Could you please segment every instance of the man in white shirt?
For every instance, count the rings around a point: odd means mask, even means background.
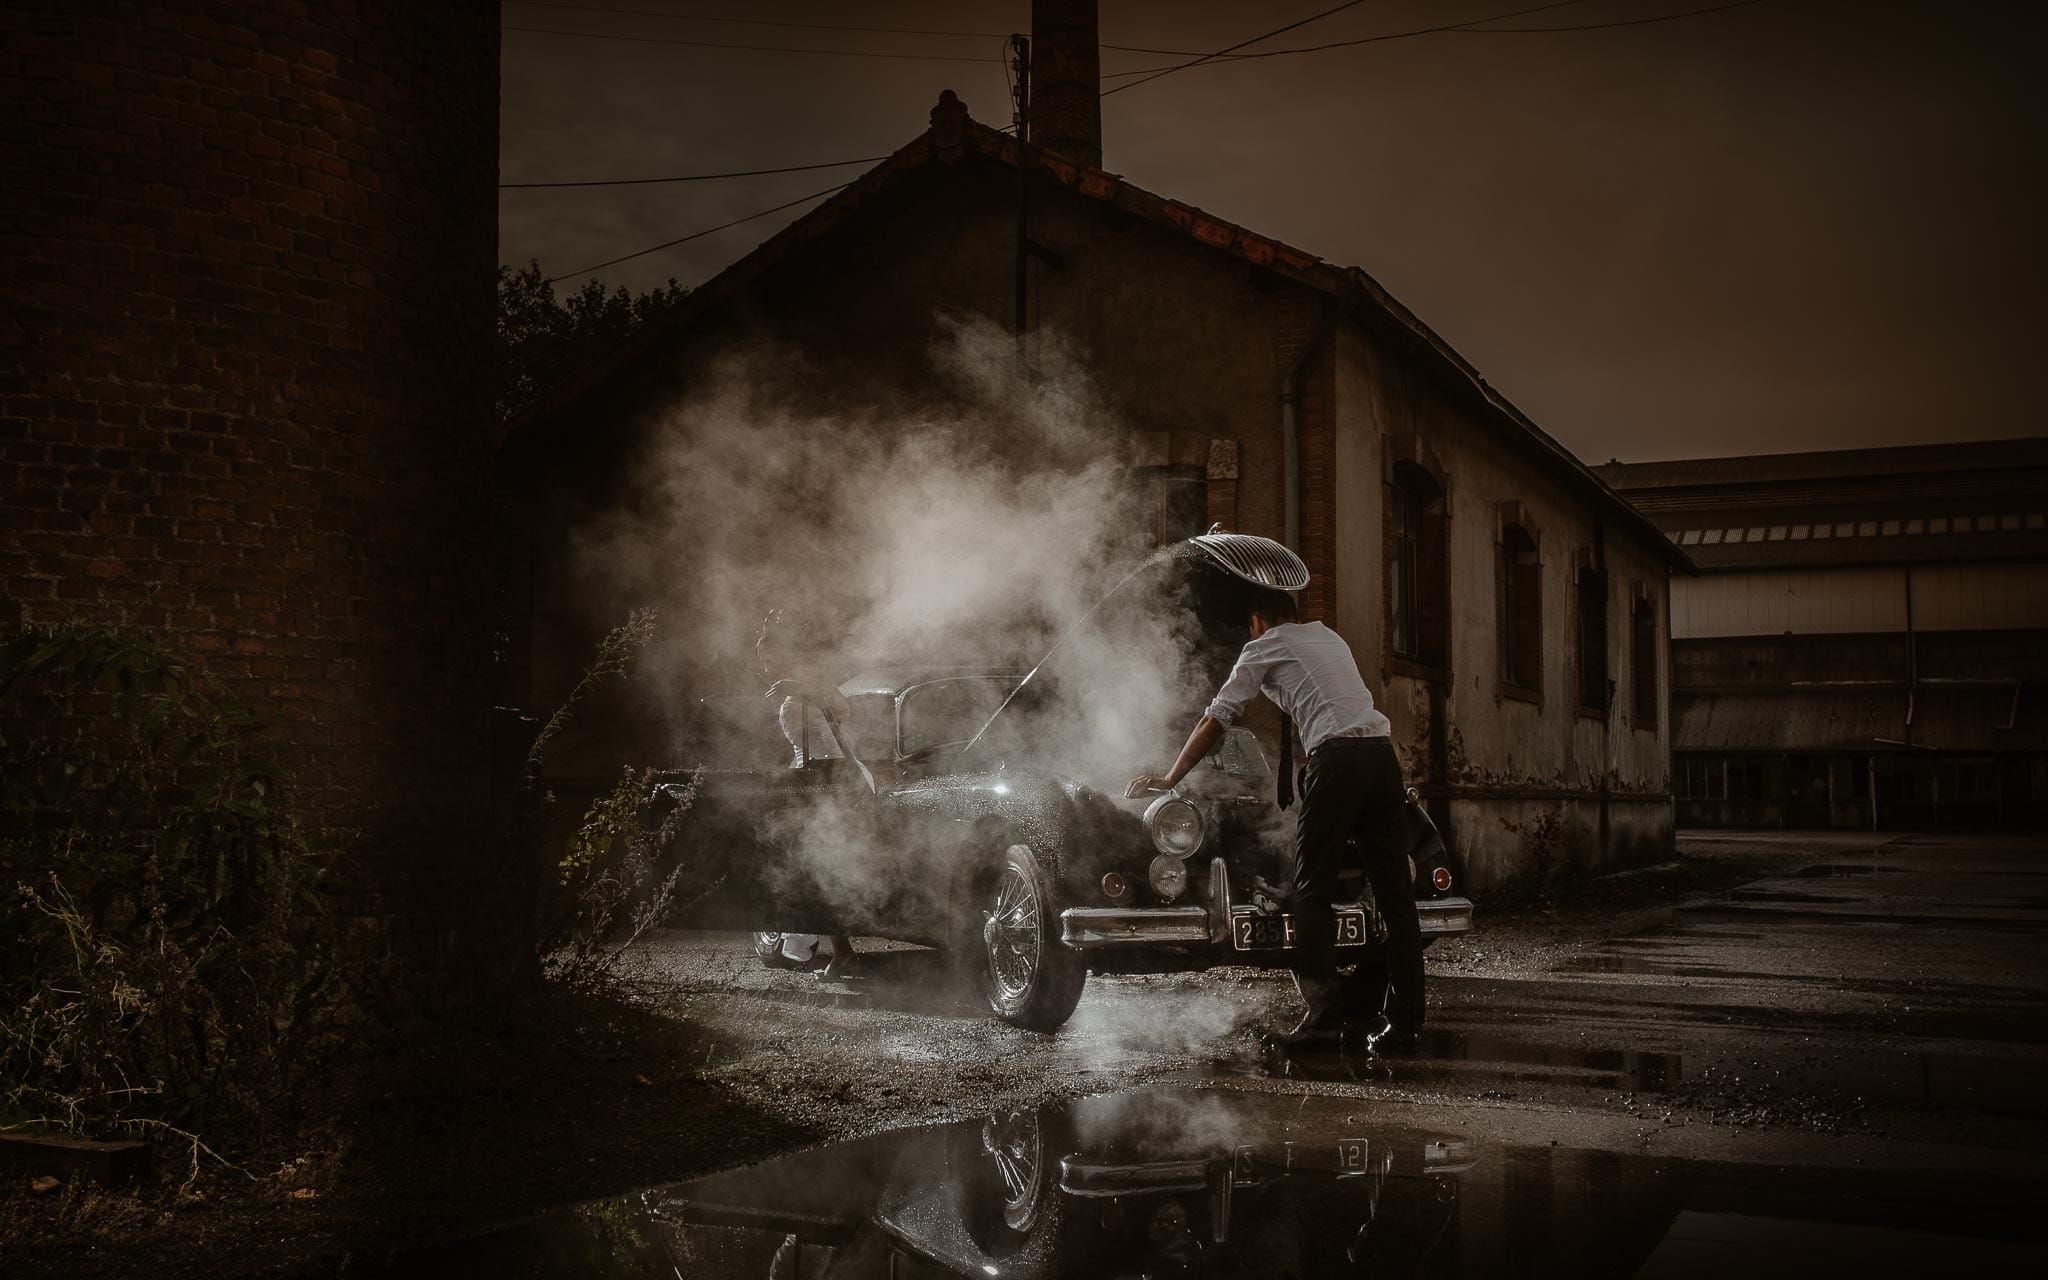
[[[1284,903],[1295,919],[1295,981],[1308,1010],[1299,1024],[1278,1041],[1289,1048],[1342,1041],[1348,1012],[1369,1019],[1370,1049],[1384,1055],[1412,1053],[1424,1015],[1423,969],[1419,920],[1401,834],[1406,828],[1402,774],[1386,717],[1376,710],[1346,641],[1320,622],[1299,623],[1291,594],[1267,590],[1253,604],[1250,639],[1167,775],[1140,775],[1126,788],[1129,797],[1173,787],[1220,742],[1227,728],[1237,723],[1254,694],[1264,693],[1299,729],[1308,760],[1295,841],[1296,866]],[[1389,938],[1386,963],[1362,962],[1347,988],[1336,977],[1334,897],[1347,839],[1357,840]]]

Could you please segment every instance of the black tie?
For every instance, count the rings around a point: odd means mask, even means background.
[[[1278,803],[1283,810],[1292,806],[1295,793],[1295,784],[1293,760],[1293,725],[1290,717],[1283,712],[1280,718],[1281,737],[1279,751]]]

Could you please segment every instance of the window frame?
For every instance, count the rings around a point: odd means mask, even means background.
[[[1607,720],[1612,712],[1616,683],[1613,677],[1611,634],[1611,612],[1612,592],[1608,574],[1598,566],[1592,551],[1582,549],[1577,556],[1573,581],[1573,608],[1575,641],[1574,684],[1573,697],[1577,714],[1590,719]],[[1587,604],[1589,579],[1599,579],[1599,681],[1601,697],[1597,705],[1586,698],[1592,674],[1588,668],[1589,653]]]
[[[1452,679],[1451,516],[1453,510],[1448,478],[1429,446],[1413,433],[1388,440],[1383,473],[1382,576],[1383,584],[1382,648],[1384,672],[1447,685]],[[1411,645],[1405,649],[1398,646],[1397,605],[1414,627]],[[1397,577],[1397,559],[1408,572]],[[1406,586],[1406,599],[1396,596]],[[1402,519],[1397,530],[1397,508]]]
[[[1659,674],[1664,664],[1660,660],[1660,628],[1655,597],[1647,585],[1639,581],[1634,585],[1630,613],[1630,631],[1631,725],[1638,730],[1654,732],[1660,727],[1662,701]],[[1648,663],[1647,702],[1645,698],[1644,667]],[[1648,625],[1646,643],[1643,623],[1646,618]]]
[[[1498,504],[1496,532],[1496,696],[1543,705],[1544,698],[1545,651],[1541,535],[1520,503],[1512,500]],[[1521,654],[1524,640],[1534,641],[1527,656]]]

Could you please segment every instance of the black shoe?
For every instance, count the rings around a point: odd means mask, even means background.
[[[1344,1024],[1325,1015],[1306,1014],[1291,1030],[1283,1033],[1269,1033],[1265,1038],[1269,1046],[1286,1051],[1337,1048],[1342,1046],[1346,1030]]]
[[[1371,1056],[1383,1058],[1412,1058],[1420,1053],[1419,1037],[1415,1031],[1396,1027],[1390,1024],[1368,1038],[1366,1048]]]

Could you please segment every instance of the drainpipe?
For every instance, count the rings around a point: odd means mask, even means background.
[[[1340,322],[1351,313],[1356,304],[1333,300],[1309,340],[1301,349],[1281,378],[1280,389],[1281,425],[1283,452],[1283,504],[1285,544],[1299,555],[1301,550],[1300,531],[1301,490],[1298,403],[1309,363]]]

